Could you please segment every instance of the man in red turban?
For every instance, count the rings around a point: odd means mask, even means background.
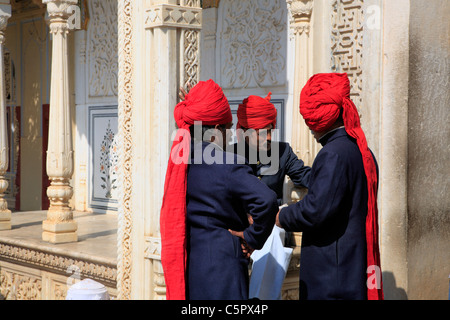
[[[237,230],[241,233],[246,245],[256,249],[261,248],[272,230],[278,208],[275,194],[255,177],[247,165],[240,165],[236,155],[224,152],[228,137],[226,132],[232,125],[231,111],[228,102],[221,89],[213,80],[198,82],[175,108],[174,116],[179,129],[174,140],[167,169],[160,223],[161,239],[161,257],[166,285],[166,296],[168,300],[193,299],[248,299],[248,259],[241,251],[241,240],[230,233],[229,229]],[[204,133],[206,129],[215,133],[206,141],[197,141],[191,144],[191,132],[195,133],[195,126],[200,126],[200,132]],[[247,217],[247,211],[252,216],[254,223],[250,227]],[[200,159],[195,158],[200,154]]]
[[[246,142],[250,142],[255,149],[260,148],[263,150],[268,150],[271,146],[271,130],[276,128],[277,110],[271,102],[271,95],[270,91],[266,98],[258,97],[260,96],[251,95],[247,98],[243,100],[242,104],[239,105],[237,112],[238,122],[236,128],[244,130],[251,129],[258,131],[263,130],[268,133],[260,137],[258,135]]]
[[[263,182],[276,192],[278,205],[282,205],[283,195],[283,187],[285,176],[288,175],[296,186],[304,187],[308,187],[310,167],[304,166],[304,162],[297,157],[288,143],[272,141],[272,131],[276,128],[277,112],[275,107],[271,102],[271,92],[264,98],[255,95],[251,95],[240,104],[237,111],[238,122],[236,127],[237,131],[238,142],[234,145],[235,152],[246,158],[255,174]]]
[[[350,99],[350,83],[346,73],[331,73],[329,74],[318,74],[310,78],[300,94],[300,112],[317,140],[323,145],[313,164],[308,194],[299,202],[281,210],[277,218],[277,224],[290,231],[303,231],[302,242],[300,276],[300,299],[365,299],[376,300],[383,299],[378,238],[377,205],[378,169],[375,158],[368,147],[356,107]]]

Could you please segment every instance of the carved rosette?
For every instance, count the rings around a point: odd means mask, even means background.
[[[8,5],[0,5],[0,58],[1,56],[0,65],[0,139],[0,230],[4,230],[11,229],[11,212],[8,208],[7,202],[4,198],[5,196],[5,192],[8,188],[8,181],[5,176],[9,164],[8,153],[8,137],[7,132],[6,109],[6,90],[4,73],[3,54],[4,32],[6,28],[8,19],[11,15],[11,7]]]

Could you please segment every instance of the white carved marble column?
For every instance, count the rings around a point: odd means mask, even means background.
[[[119,299],[164,299],[166,291],[160,257],[159,215],[163,196],[163,186],[171,145],[171,134],[174,130],[173,110],[179,100],[178,96],[179,88],[186,80],[193,79],[197,83],[199,74],[197,53],[198,43],[193,33],[180,32],[184,29],[199,31],[201,27],[201,10],[199,0],[187,0],[180,2],[176,0],[151,0],[147,1],[121,0],[118,4],[118,45],[119,67],[118,80],[119,144],[120,182],[118,216],[118,257],[117,278]],[[182,34],[187,38],[181,39]]]
[[[178,94],[180,86],[185,86],[188,82],[194,85],[199,81],[199,47],[202,12],[199,0],[168,0],[164,1],[154,0],[147,6],[137,3],[133,5],[136,11],[135,19],[140,20],[138,12],[142,8],[145,12],[142,29],[140,24],[133,33],[137,45],[133,51],[136,65],[134,71],[135,82],[133,115],[133,128],[136,133],[131,136],[135,147],[134,152],[132,179],[135,184],[138,180],[141,187],[133,193],[132,207],[133,211],[133,234],[138,241],[132,243],[136,249],[131,258],[133,266],[130,298],[165,299],[166,291],[160,257],[160,241],[159,218],[163,195],[163,186],[170,150],[172,134],[176,130],[173,115],[174,106],[179,102]],[[119,69],[126,66],[120,62]],[[127,270],[119,270],[125,274]],[[119,48],[124,44],[119,42]],[[118,130],[124,132],[123,128]]]
[[[77,224],[73,219],[73,213],[69,205],[69,201],[74,193],[69,183],[73,173],[73,157],[71,123],[69,100],[69,76],[68,61],[67,38],[69,31],[67,20],[71,12],[68,7],[76,4],[78,0],[43,0],[43,4],[47,4],[47,11],[49,16],[50,32],[52,36],[52,50],[50,102],[49,136],[47,156],[47,173],[52,183],[47,190],[47,194],[50,200],[50,207],[47,214],[47,218],[43,223],[42,240],[54,243],[71,242],[77,241]]]
[[[7,26],[7,21],[11,15],[11,5],[1,3],[0,6],[0,230],[6,230],[11,229],[11,212],[8,208],[7,202],[4,198],[4,193],[8,187],[8,182],[5,177],[8,166],[8,139],[7,130],[6,107],[5,85],[4,81],[3,46],[5,37],[4,33]]]
[[[313,0],[287,0],[290,17],[291,41],[294,41],[294,80],[292,118],[292,127],[291,146],[298,157],[304,161],[305,165],[311,166],[319,148],[299,111],[300,94],[303,87],[312,74],[313,61],[312,57],[312,39],[311,20],[313,8]],[[302,240],[302,233],[298,232],[293,232],[291,236],[291,245],[295,245],[294,252],[291,264],[295,265],[287,275],[283,287],[282,294],[285,299],[298,299],[298,272],[300,252],[300,248]],[[287,199],[287,203],[292,203],[300,201],[307,193],[307,188],[295,188],[291,180],[287,178],[287,182],[284,193],[288,195]],[[291,272],[295,270],[294,274]]]
[[[290,27],[294,38],[295,46],[294,87],[293,109],[292,122],[292,147],[294,151],[307,165],[311,166],[316,155],[319,150],[319,146],[315,141],[304,121],[299,111],[300,94],[303,87],[312,74],[312,67],[313,63],[312,56],[311,19],[313,8],[313,0],[287,0],[289,10],[291,17],[291,22]]]

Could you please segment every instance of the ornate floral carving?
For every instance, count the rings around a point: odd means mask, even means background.
[[[221,70],[222,77],[221,81],[224,88],[248,88],[285,85],[286,78],[285,73],[286,63],[285,58],[286,54],[283,50],[285,46],[287,28],[286,15],[286,3],[280,0],[274,1],[250,1],[230,0],[223,3],[219,9],[221,28],[221,32],[218,39],[220,44],[219,49],[222,55]]]
[[[68,288],[67,285],[63,285],[61,284],[55,283],[52,292],[53,290],[53,296],[52,298],[56,300],[65,300],[67,293]]]
[[[57,273],[67,275],[67,271],[69,267],[75,267],[80,271],[80,275],[107,284],[105,285],[114,286],[116,282],[116,267],[114,263],[109,263],[97,261],[91,261],[73,258],[58,254],[43,251],[36,249],[5,243],[0,243],[0,260],[29,266],[31,268],[39,268],[53,273]]]
[[[89,65],[89,97],[100,97],[117,96],[118,92],[118,70],[117,17],[117,1],[109,0],[89,0],[90,23],[89,32],[88,30],[87,50]]]
[[[133,145],[132,136],[133,78],[133,24],[132,17],[134,0],[124,0],[118,2],[118,24],[119,68],[118,87],[120,91],[118,108],[119,128],[120,143],[119,144],[119,184],[120,192],[118,214],[118,262],[117,267],[118,299],[131,300],[131,279],[132,265],[131,261],[132,249],[131,233],[132,233],[132,218],[131,200],[133,188],[132,177],[132,157]]]
[[[183,44],[184,49],[183,60],[184,68],[182,76],[182,86],[185,87],[189,83],[194,86],[199,80],[199,51],[200,31],[192,29],[188,29],[183,32],[184,46]]]
[[[117,140],[111,128],[110,122],[109,120],[103,140],[101,144],[100,161],[100,170],[102,183],[101,187],[106,191],[105,198],[113,198],[112,194],[113,190],[117,189],[117,173],[118,169],[117,164],[118,160],[117,147]]]
[[[363,10],[363,0],[347,0],[343,1],[334,0],[333,4],[332,19],[332,55],[331,66],[333,71],[338,72],[344,72],[348,74],[351,85],[351,97],[356,106],[360,108],[362,104],[361,91],[362,93],[362,70],[363,36],[363,25],[364,21]]]
[[[19,273],[11,272],[2,270],[0,273],[0,300],[40,300],[42,295],[42,283],[41,279]]]
[[[16,278],[14,286],[16,290],[15,294],[17,300],[41,300],[42,283],[41,279],[38,278],[15,274],[15,278]]]
[[[0,300],[6,300],[11,299],[12,294],[12,285],[13,287],[12,274],[8,272],[7,272],[0,268]]]

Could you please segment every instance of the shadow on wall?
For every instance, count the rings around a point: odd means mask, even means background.
[[[395,278],[393,273],[391,272],[382,272],[382,279],[383,283],[384,295],[385,300],[408,300],[408,297],[406,292],[403,288],[399,287],[397,287]]]

